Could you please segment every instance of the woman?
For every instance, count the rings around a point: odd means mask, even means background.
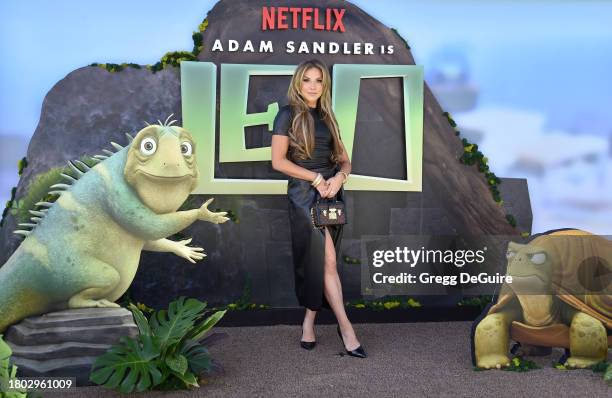
[[[281,108],[274,122],[272,142],[272,168],[289,176],[288,193],[296,292],[299,303],[306,308],[302,329],[301,346],[310,351],[315,345],[314,321],[318,310],[323,307],[332,309],[338,321],[338,333],[349,355],[363,358],[367,355],[359,343],[345,311],[340,281],[337,271],[335,247],[339,247],[342,231],[342,225],[318,229],[313,227],[309,210],[318,198],[342,198],[343,192],[342,187],[351,170],[350,160],[340,138],[337,122],[331,108],[330,77],[327,67],[320,60],[310,60],[300,64],[293,75],[288,91],[289,105]]]

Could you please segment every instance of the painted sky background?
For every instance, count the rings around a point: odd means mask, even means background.
[[[459,66],[466,82],[478,89],[477,107],[456,118],[487,133],[481,148],[491,160],[492,169],[501,176],[516,175],[517,171],[511,167],[519,149],[511,153],[495,145],[512,135],[527,142],[535,135],[551,136],[556,132],[574,137],[599,137],[589,145],[602,148],[597,156],[607,153],[612,133],[612,23],[612,3],[605,1],[426,1],[358,0],[354,3],[389,27],[395,27],[410,44],[417,63],[424,66],[429,79],[436,70],[451,71]],[[67,0],[43,1],[25,1],[9,0],[0,2],[0,55],[0,139],[5,138],[0,149],[0,200],[7,200],[10,187],[16,184],[16,160],[25,155],[25,147],[38,122],[43,99],[52,86],[74,69],[96,62],[154,64],[167,51],[192,50],[191,35],[215,1],[182,0],[172,4],[159,0],[136,1],[107,0],[103,2]],[[601,196],[610,198],[610,156],[588,163],[574,162],[570,170],[556,168],[544,177],[525,174],[533,191],[534,231],[567,226],[589,228],[600,233],[611,233],[608,221],[612,221],[612,209]],[[575,210],[560,207],[552,213],[545,208],[560,205],[557,199],[567,190],[576,190],[584,179],[590,181],[588,195],[592,195],[577,216],[562,217]],[[556,152],[557,148],[544,139],[539,150]]]

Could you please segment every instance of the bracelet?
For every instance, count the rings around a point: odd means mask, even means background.
[[[311,184],[312,186],[316,188],[321,182],[323,179],[322,175],[319,172],[316,177]]]
[[[348,174],[342,171],[339,171],[336,175],[341,174],[345,177],[344,178],[342,183],[344,184],[347,180],[348,178]]]

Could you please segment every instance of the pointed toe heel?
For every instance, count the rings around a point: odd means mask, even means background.
[[[357,349],[351,350],[349,351],[344,345],[344,341],[342,335],[340,331],[339,324],[337,327],[337,332],[340,339],[345,349],[347,355],[359,358],[366,358],[367,356],[366,352],[365,351],[361,345],[356,348]]]
[[[300,341],[300,345],[303,349],[307,350],[311,350],[315,348],[316,344],[316,342],[312,342]]]
[[[307,350],[311,350],[315,348],[316,344],[316,341],[309,342],[300,340],[300,345],[303,349]],[[303,334],[303,328],[302,330],[302,336]]]

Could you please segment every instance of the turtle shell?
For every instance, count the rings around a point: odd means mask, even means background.
[[[612,329],[612,241],[584,231],[576,230],[564,230],[540,235],[527,244],[536,246],[544,250],[553,265],[551,281],[551,288],[556,297],[573,307],[601,321],[608,330]],[[508,285],[504,284],[501,289],[496,304],[490,308],[489,313],[497,312],[511,302],[515,296],[514,291]]]

